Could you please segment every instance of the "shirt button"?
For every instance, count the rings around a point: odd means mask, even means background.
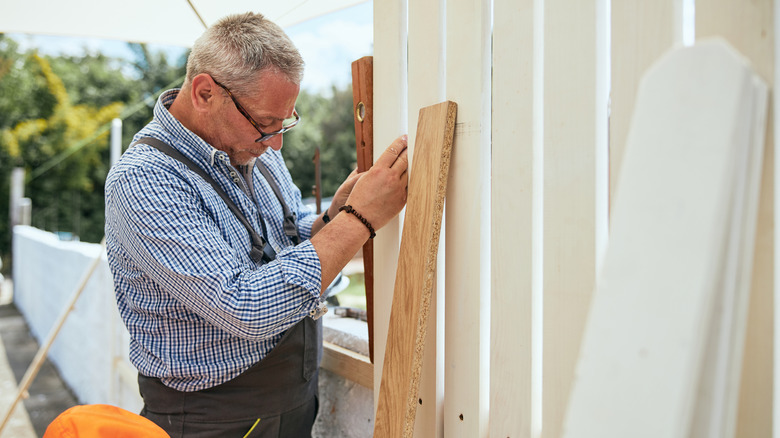
[[[239,184],[239,179],[237,178],[233,178],[234,183]]]
[[[237,173],[233,171],[231,171],[230,174],[230,176],[235,178],[237,175]]]

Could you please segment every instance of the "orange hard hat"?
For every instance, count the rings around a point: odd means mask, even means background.
[[[164,430],[148,419],[115,406],[100,404],[91,404],[72,407],[63,412],[50,423],[43,438],[171,438]]]

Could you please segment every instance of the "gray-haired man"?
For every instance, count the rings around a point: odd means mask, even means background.
[[[322,293],[368,238],[400,212],[406,200],[407,163],[405,135],[395,140],[367,173],[350,175],[337,192],[328,211],[319,216],[306,211],[281,157],[282,135],[301,120],[295,109],[303,68],[302,58],[282,29],[259,14],[250,13],[226,17],[207,30],[194,44],[187,66],[187,76],[181,89],[163,92],[154,110],[154,119],[134,137],[133,145],[110,172],[106,185],[106,233],[109,262],[113,273],[119,310],[131,335],[131,359],[139,371],[139,384],[145,405],[142,415],[156,422],[174,437],[249,436],[288,437],[309,436],[317,411],[317,373],[321,351],[321,326],[312,318],[321,306]]]

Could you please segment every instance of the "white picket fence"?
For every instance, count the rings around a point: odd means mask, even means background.
[[[459,104],[440,254],[436,294],[431,308],[415,437],[534,437],[557,438],[561,436],[591,299],[609,240],[610,218],[640,77],[661,55],[676,46],[719,35],[744,56],[772,90],[775,81],[776,7],[772,0],[614,0],[374,0],[374,64],[375,146],[380,148],[405,131],[413,144],[418,108],[449,99]],[[773,379],[776,251],[774,117],[767,126],[752,275],[752,284],[735,437],[772,437],[775,412]],[[375,345],[375,388],[379,388],[403,217],[382,230],[376,240]]]

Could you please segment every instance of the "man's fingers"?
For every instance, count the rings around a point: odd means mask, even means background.
[[[374,164],[374,166],[391,167],[396,161],[401,154],[405,152],[407,145],[406,134],[396,139],[380,156]]]
[[[395,170],[400,170],[402,173],[405,172],[408,167],[408,149],[406,149],[400,153],[395,161],[390,167]]]

